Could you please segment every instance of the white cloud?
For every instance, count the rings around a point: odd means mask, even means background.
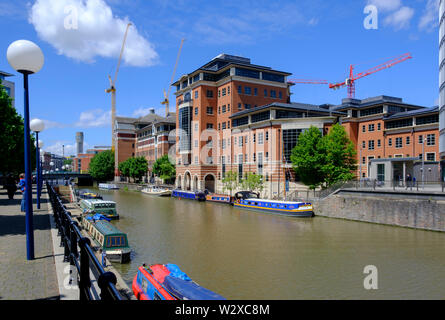
[[[132,117],[142,117],[147,115],[148,113],[149,115],[150,110],[154,108],[145,108],[141,107],[137,109],[133,112]]]
[[[129,21],[127,17],[123,19],[114,16],[110,7],[102,0],[37,0],[31,8],[29,15],[29,21],[33,26],[41,39],[51,44],[60,54],[76,60],[89,63],[94,62],[96,57],[116,58],[119,56],[126,27]],[[123,61],[128,65],[135,66],[150,66],[157,62],[158,56],[152,44],[142,36],[133,25],[129,30],[128,36],[123,57]]]
[[[80,114],[80,118],[79,119],[74,125],[76,127],[84,128],[97,127],[103,127],[110,126],[111,128],[111,111],[105,111],[101,109],[95,109],[93,110],[85,111]]]
[[[77,154],[77,150],[75,142],[69,141],[55,141],[53,144],[47,147],[43,147],[44,151],[59,155],[63,155],[68,156]],[[88,147],[89,149],[89,144],[85,142],[84,143],[84,152]]]
[[[409,25],[411,20],[414,15],[414,9],[407,7],[404,6],[399,9],[385,18],[384,23],[385,25],[389,25],[394,27],[395,31],[396,30],[406,29]]]
[[[428,1],[424,10],[422,17],[420,18],[419,25],[418,24],[420,30],[432,31],[433,30],[439,25],[438,19],[439,11],[439,0],[428,0]]]

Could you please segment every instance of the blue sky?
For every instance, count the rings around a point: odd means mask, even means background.
[[[253,63],[293,73],[293,78],[327,79],[332,83],[346,79],[349,64],[357,64],[356,72],[366,70],[390,58],[410,51],[414,59],[357,81],[356,97],[360,99],[384,94],[403,98],[407,102],[430,107],[438,103],[438,0],[350,0],[346,1],[318,0],[283,1],[255,0],[196,1],[192,0],[22,0],[10,1],[0,0],[0,70],[15,74],[10,80],[16,82],[16,108],[23,113],[22,79],[9,65],[6,59],[6,51],[10,43],[19,39],[27,39],[39,44],[45,56],[45,65],[39,73],[32,76],[30,84],[31,118],[45,119],[48,129],[41,134],[45,150],[61,154],[63,144],[67,154],[74,154],[75,131],[84,131],[86,147],[111,144],[110,97],[105,91],[109,86],[108,75],[114,75],[126,24],[131,23],[126,50],[117,81],[117,114],[123,116],[141,116],[151,107],[163,114],[163,89],[168,88],[181,39],[186,38],[175,78],[194,70],[221,53],[250,57]],[[319,104],[326,103],[339,104],[347,95],[346,89],[332,91],[325,85],[301,85],[292,87],[292,101]],[[366,5],[374,5],[378,10],[378,29],[368,29],[364,27]],[[172,88],[170,99],[174,101]]]

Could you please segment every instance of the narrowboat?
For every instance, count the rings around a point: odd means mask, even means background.
[[[171,196],[172,192],[171,190],[165,188],[153,186],[154,187],[147,187],[141,190],[141,192],[146,194],[164,197],[169,196]]]
[[[236,193],[234,197],[236,199],[234,200],[244,199],[259,198],[259,193],[258,193],[251,191],[240,191]]]
[[[81,199],[98,199],[102,200],[104,198],[98,194],[90,192],[77,192],[77,196]]]
[[[80,203],[80,209],[81,207],[83,213],[85,214],[94,213],[98,213],[103,215],[110,219],[119,219],[119,216],[116,210],[116,203],[113,201],[94,199],[83,199]]]
[[[112,225],[103,215],[97,214],[95,215],[87,215],[82,218],[82,226],[88,233],[95,242],[106,253],[106,257],[112,262],[125,263],[130,261],[131,250],[128,243],[127,235]]]
[[[206,199],[206,193],[201,191],[185,191],[176,189],[172,191],[172,197],[183,199],[187,199],[201,201],[205,201]]]
[[[207,195],[206,196],[206,201],[221,203],[229,204],[233,203],[234,198],[228,195],[216,194],[209,194]]]
[[[254,198],[249,199],[238,199],[234,202],[234,206],[237,207],[246,209],[257,210],[264,212],[291,216],[294,217],[314,217],[313,208],[312,203],[299,202],[277,201]]]
[[[225,300],[225,298],[205,288],[200,286],[179,269],[178,265],[172,264],[157,264],[149,266],[140,266],[136,275],[133,280],[132,287],[133,292],[138,300]]]
[[[119,188],[116,184],[100,183],[99,183],[98,187],[101,189],[113,190],[114,189],[119,189]]]

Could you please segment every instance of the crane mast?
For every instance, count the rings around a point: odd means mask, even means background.
[[[113,152],[115,149],[115,142],[114,129],[116,113],[116,89],[115,85],[116,83],[121,61],[123,55],[129,28],[131,25],[131,23],[128,23],[126,29],[121,49],[115,74],[113,79],[112,80],[110,75],[108,77],[110,84],[110,88],[106,90],[107,93],[111,93],[111,122],[112,120],[111,126],[112,144],[111,144]]]
[[[169,86],[167,93],[164,88],[164,101],[161,102],[161,104],[165,105],[166,109],[166,117],[170,116],[169,115],[169,97],[171,88],[174,78],[178,64],[184,41],[185,41],[185,39],[181,39],[181,42],[177,57],[173,72]]]

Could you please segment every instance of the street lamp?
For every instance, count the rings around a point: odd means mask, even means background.
[[[28,260],[34,260],[34,241],[33,218],[32,195],[31,165],[30,158],[30,138],[29,115],[29,103],[28,80],[28,75],[39,72],[44,63],[44,57],[40,48],[33,42],[26,40],[19,40],[11,43],[7,50],[7,59],[10,65],[18,72],[23,74],[24,84],[24,143],[25,177],[25,201],[26,221],[27,255]]]
[[[43,121],[39,119],[32,119],[30,123],[30,129],[36,133],[36,174],[37,196],[37,209],[40,209],[40,181],[41,177],[40,170],[40,161],[39,140],[39,133],[43,131],[45,127],[45,125]]]
[[[41,194],[43,183],[43,162],[41,158],[40,151],[39,149],[39,160],[38,158],[40,169],[39,173],[40,177],[40,178],[39,182],[38,180],[39,186],[40,193],[38,195],[38,196],[40,200]],[[42,149],[44,145],[44,143],[42,140],[38,140],[39,148]]]

